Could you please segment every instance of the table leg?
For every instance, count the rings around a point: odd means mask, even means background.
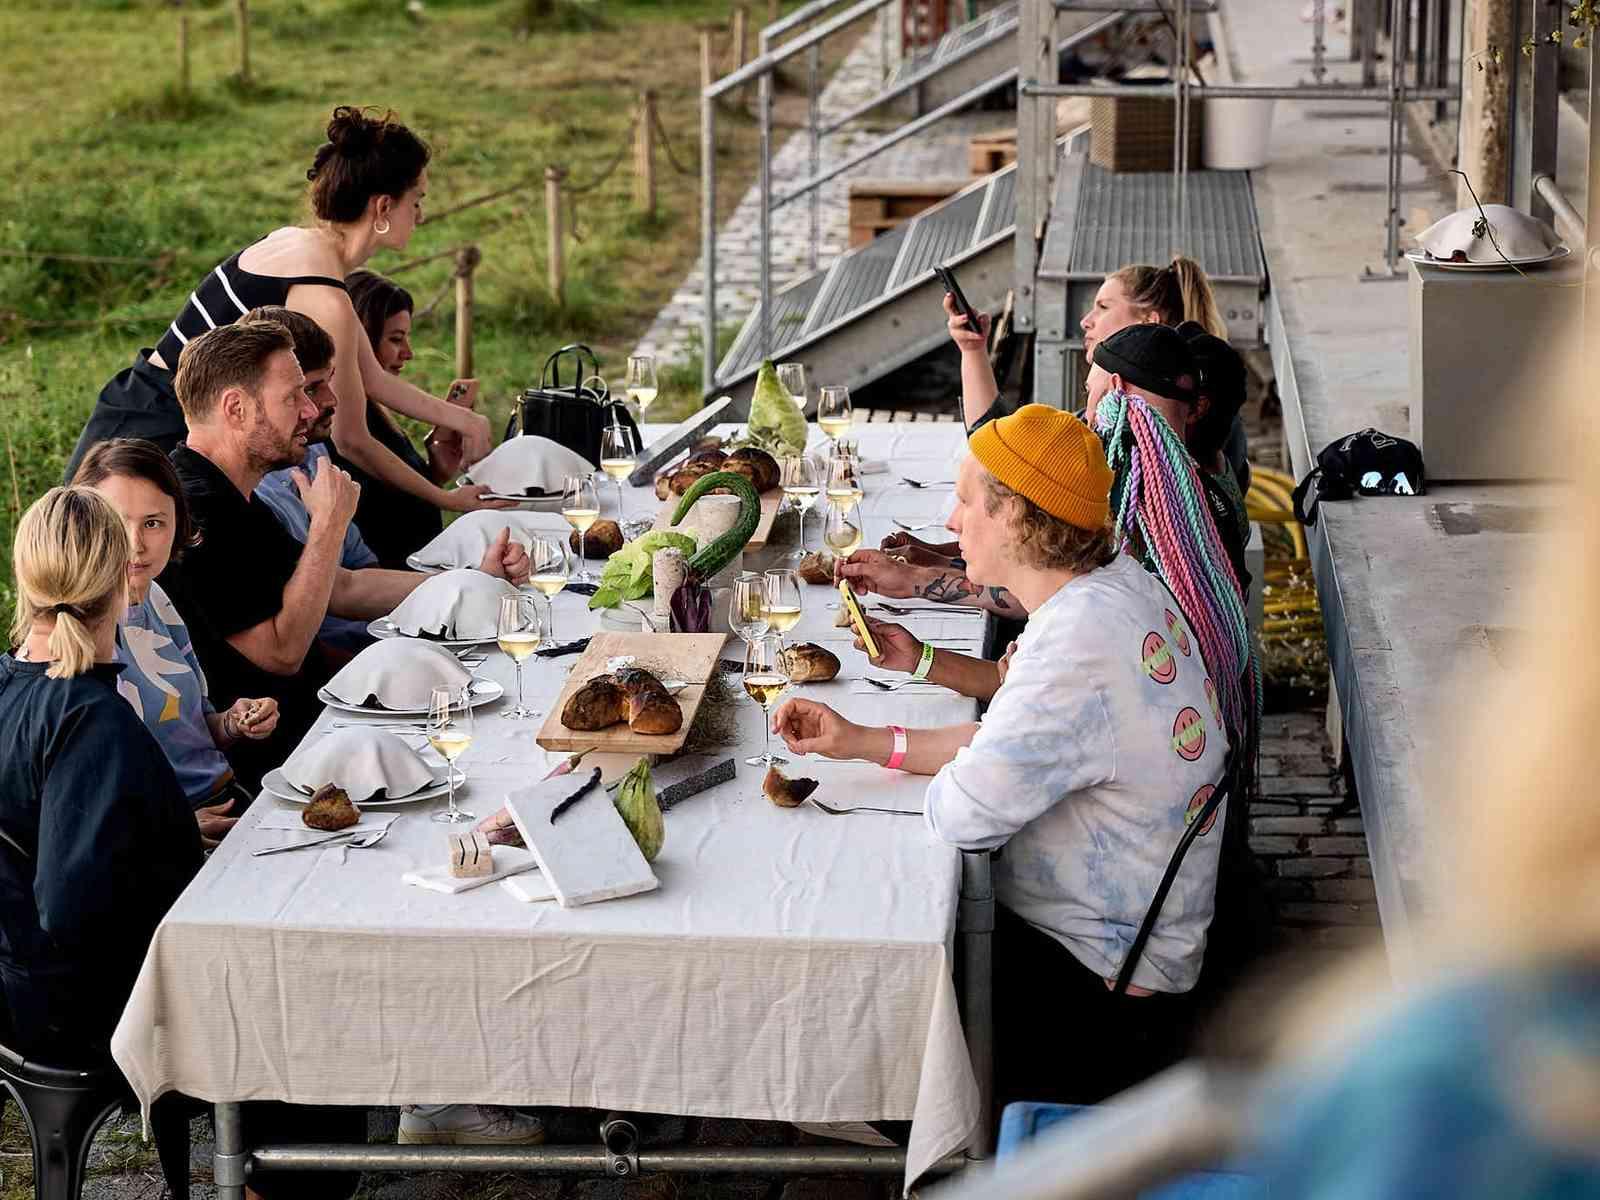
[[[958,926],[961,950],[963,1022],[979,1094],[980,1130],[972,1152],[975,1157],[988,1158],[993,1150],[994,1052],[992,954],[995,905],[991,874],[991,854],[987,851],[965,851],[962,855],[962,882]]]
[[[248,1156],[243,1141],[240,1104],[219,1102],[214,1107],[215,1148],[214,1153],[214,1178],[217,1200],[244,1200],[245,1164]]]

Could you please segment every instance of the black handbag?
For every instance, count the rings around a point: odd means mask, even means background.
[[[1303,525],[1314,525],[1317,519],[1317,505],[1324,500],[1345,500],[1357,495],[1420,495],[1426,492],[1424,465],[1420,449],[1413,443],[1370,427],[1327,444],[1318,455],[1316,467],[1297,485],[1292,494],[1295,516]]]
[[[623,402],[612,400],[603,385],[598,389],[587,386],[585,381],[599,376],[598,358],[586,344],[568,344],[550,355],[543,367],[539,386],[525,390],[516,402],[506,432],[506,439],[519,434],[543,436],[569,449],[598,467],[604,428],[616,423],[632,429],[637,443],[639,432],[636,423]],[[560,384],[561,364],[564,355],[574,359],[571,385]],[[585,374],[585,360],[593,370]]]

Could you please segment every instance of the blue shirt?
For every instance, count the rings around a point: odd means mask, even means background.
[[[117,691],[125,698],[164,751],[190,804],[196,808],[211,798],[233,774],[228,760],[216,746],[205,717],[215,711],[208,699],[206,682],[184,621],[159,584],[152,582],[145,601],[129,608],[118,628],[117,659],[125,668],[116,681]]]
[[[318,461],[327,462],[330,451],[325,443],[308,445],[305,463],[299,468],[286,468],[267,474],[255,490],[255,497],[265,503],[289,532],[302,544],[308,539],[310,518],[291,477],[292,470],[303,470],[310,479],[319,468]],[[361,650],[373,640],[367,631],[367,623],[328,615],[321,624],[319,638],[342,649]],[[346,528],[340,562],[341,567],[354,570],[379,565],[379,560],[366,544],[356,524],[353,520]]]

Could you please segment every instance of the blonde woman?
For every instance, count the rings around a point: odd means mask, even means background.
[[[126,607],[130,547],[121,517],[108,501],[89,488],[55,488],[27,509],[16,529],[13,564],[18,596],[11,653],[0,655],[0,939],[0,984],[11,1027],[6,1043],[23,1054],[53,1063],[104,1061],[110,1039],[156,926],[203,861],[196,820],[163,751],[117,690],[117,624]]]

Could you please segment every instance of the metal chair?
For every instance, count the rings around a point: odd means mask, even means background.
[[[114,1065],[92,1068],[55,1067],[31,1061],[10,1048],[0,1044],[0,1084],[18,1105],[29,1133],[33,1158],[34,1193],[37,1200],[80,1200],[87,1159],[94,1134],[107,1119],[131,1100],[127,1085]],[[151,1123],[160,1162],[173,1200],[189,1200],[189,1141],[187,1117],[173,1095],[153,1105]]]

